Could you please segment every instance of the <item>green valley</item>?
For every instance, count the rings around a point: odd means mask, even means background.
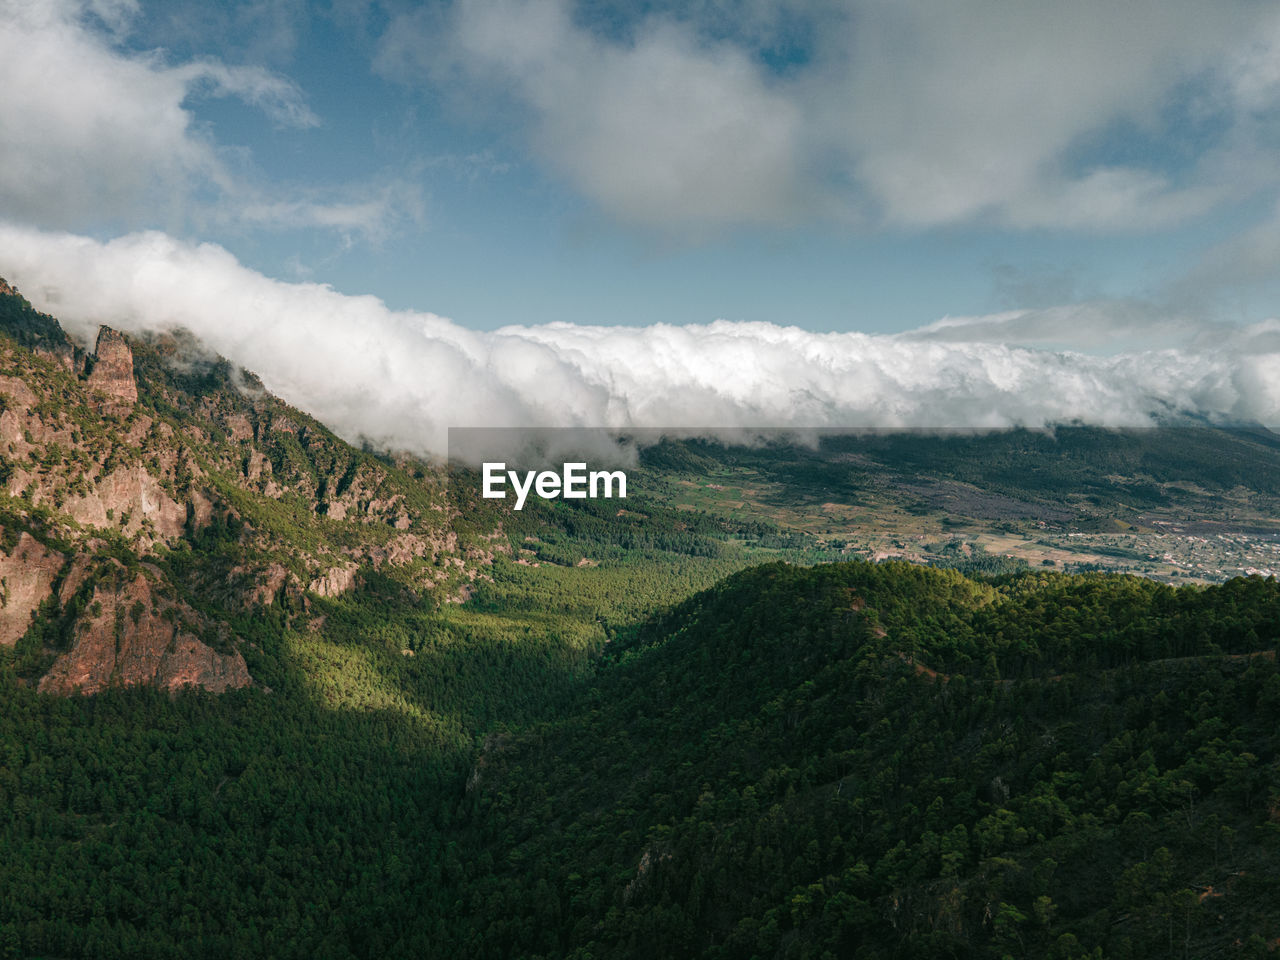
[[[1260,428],[1181,425],[1134,433],[1082,427],[967,435],[870,434],[737,445],[673,439],[643,450],[627,500],[484,500],[474,472],[348,443],[179,330],[132,338],[101,334],[91,353],[13,291],[0,300],[0,955],[26,957],[867,957],[1266,957],[1280,938],[1274,868],[1280,845],[1280,591],[1274,579],[1280,438]]]

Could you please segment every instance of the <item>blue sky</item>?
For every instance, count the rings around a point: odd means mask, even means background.
[[[66,99],[95,79],[75,48],[92,49],[108,75],[139,65],[157,75],[188,70],[177,92],[136,91],[180,112],[182,127],[157,140],[156,154],[197,144],[208,156],[191,162],[149,154],[116,161],[154,166],[153,183],[119,187],[115,203],[6,203],[11,220],[103,237],[145,227],[222,245],[270,277],[323,281],[348,294],[375,293],[392,307],[431,310],[481,330],[512,323],[699,323],[721,318],[794,324],[813,330],[903,331],[951,316],[1077,301],[1142,299],[1157,308],[1246,322],[1275,314],[1276,279],[1268,269],[1231,270],[1230,244],[1275,245],[1280,97],[1277,11],[1267,3],[1062,4],[807,2],[573,4],[556,0],[407,4],[392,2],[166,4],[8,0],[51,45],[47,68],[67,56]]]
[[[325,302],[337,338],[345,323],[364,324],[369,377],[397,366],[381,344],[401,341],[402,328],[460,343],[487,410],[547,414],[519,363],[549,363],[577,385],[571,422],[621,421],[653,408],[646,390],[677,389],[733,375],[733,366],[701,369],[663,350],[713,351],[720,337],[752,344],[741,365],[763,377],[737,399],[776,395],[775,416],[810,406],[822,423],[855,420],[866,402],[821,377],[876,358],[875,378],[930,398],[880,415],[936,417],[951,395],[904,369],[936,370],[982,424],[1107,415],[1080,385],[1142,369],[1164,371],[1126,411],[1204,404],[1221,414],[1280,422],[1280,355],[1271,350],[1280,280],[1280,6],[1250,0],[1056,0],[719,0],[577,3],[567,0],[150,3],[143,0],[0,0],[0,272],[70,323],[186,323],[255,368],[266,363],[251,335],[220,339],[219,317],[184,299],[181,288],[219,290],[228,311],[275,304],[257,329],[276,338],[286,326],[304,342],[318,287],[342,296]],[[1026,397],[1038,381],[1006,376],[1011,349],[1030,370],[1067,370],[1054,407]],[[303,402],[325,387],[282,367],[274,386]],[[790,326],[810,333],[784,371],[769,356]],[[510,339],[465,337],[510,326],[530,353],[510,354]],[[1120,357],[1110,371],[1055,356]],[[640,340],[591,333],[596,326],[637,328]],[[654,381],[628,381],[628,364],[654,371]],[[682,341],[666,325],[703,328]],[[257,302],[235,299],[247,288],[262,288]],[[103,317],[95,301],[131,315]]]

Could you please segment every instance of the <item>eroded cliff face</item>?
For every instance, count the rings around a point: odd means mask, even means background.
[[[24,531],[19,534],[11,550],[5,550],[0,541],[0,645],[13,645],[25,634],[40,606],[52,596],[54,584],[66,563],[65,555],[42,544]],[[0,539],[5,531],[0,527]]]
[[[17,325],[9,316],[0,338],[0,493],[0,574],[0,644],[15,645],[26,635],[39,614],[46,618],[42,649],[27,648],[26,659],[44,671],[37,688],[53,694],[94,693],[113,685],[153,684],[172,691],[191,684],[220,693],[252,682],[237,639],[226,624],[196,613],[160,568],[146,563],[128,568],[103,554],[122,549],[145,558],[159,545],[172,546],[211,523],[222,506],[205,481],[207,475],[189,441],[152,410],[139,408],[133,349],[122,334],[103,326],[91,356],[76,350],[54,320],[19,306]],[[16,297],[12,287],[2,284],[0,297]],[[20,532],[4,528],[5,516],[12,517]],[[41,541],[55,536],[61,550]]]
[[[15,537],[0,527],[0,644],[14,645],[28,632],[41,609],[70,634],[50,642],[63,649],[39,683],[39,691],[57,694],[96,693],[112,685],[152,684],[173,691],[192,684],[217,693],[247,685],[252,681],[236,640],[225,625],[207,619],[184,603],[163,596],[158,571],[151,569],[128,570],[117,560],[103,560],[86,551],[71,558],[23,531]]]
[[[59,407],[57,390],[46,389],[35,371],[26,371],[26,377],[0,374],[0,453],[7,463],[0,473],[0,490],[45,509],[63,513],[84,527],[116,531],[146,548],[157,542],[169,543],[186,532],[189,516],[197,529],[209,521],[212,512],[210,499],[199,485],[202,473],[189,447],[174,438],[169,425],[138,414],[115,418],[114,429],[93,437],[81,425],[93,399],[81,411],[63,401]],[[120,404],[118,397],[101,404]]]
[[[89,359],[87,386],[127,405],[136,403],[138,394],[134,371],[132,350],[122,334],[106,326],[102,326],[99,330],[93,356]]]
[[[323,575],[312,580],[308,587],[309,591],[323,597],[335,597],[343,594],[353,589],[356,584],[357,564],[348,561],[329,568]]]
[[[63,510],[80,524],[94,527],[118,529],[128,537],[142,532],[150,524],[149,532],[162,541],[181,536],[186,525],[188,509],[174,500],[153,476],[139,465],[118,468],[97,480],[92,491],[83,495],[69,498],[64,502]]]
[[[47,693],[95,692],[116,684],[146,683],[174,689],[190,683],[219,692],[252,682],[229,623],[257,607],[275,607],[274,616],[305,629],[325,618],[312,616],[316,601],[360,591],[372,570],[394,579],[414,596],[456,602],[493,561],[487,544],[462,545],[451,528],[443,482],[419,461],[392,461],[351,447],[305,414],[272,397],[252,374],[234,368],[182,330],[127,337],[108,327],[100,328],[92,354],[73,342],[54,318],[37,312],[7,284],[0,286],[0,644],[18,644],[38,616],[45,616],[42,649],[22,646],[23,676]],[[109,567],[127,563],[128,577]]]
[[[93,584],[91,597],[72,627],[71,649],[59,656],[37,687],[42,692],[66,695],[74,693],[93,694],[116,684],[126,686],[148,684],[175,691],[185,686],[198,686],[216,693],[247,686],[251,681],[245,661],[237,648],[220,653],[200,638],[201,633],[220,633],[221,627],[206,620],[188,606],[156,595],[149,572],[139,571],[130,577],[118,563],[116,571]]]

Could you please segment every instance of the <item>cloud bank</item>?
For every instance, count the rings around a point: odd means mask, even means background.
[[[201,98],[233,97],[262,112],[278,128],[306,129],[320,125],[297,84],[258,65],[231,65],[213,57],[171,64],[163,51],[133,52],[123,44],[140,9],[131,0],[0,0],[0,210],[8,217],[46,228],[93,229],[106,225],[201,224],[283,229],[311,227],[379,238],[399,219],[421,216],[422,199],[416,186],[401,179],[323,189],[303,189],[287,184],[259,185],[247,149],[220,142],[208,126],[197,122],[190,104]]]
[[[388,76],[449,94],[467,111],[494,97],[512,104],[512,126],[542,161],[607,212],[626,222],[672,230],[764,223],[785,224],[821,217],[911,229],[975,222],[1015,229],[1151,230],[1181,222],[1273,185],[1277,170],[1273,144],[1280,107],[1280,16],[1274,6],[1243,0],[1135,0],[1120,5],[1109,0],[937,3],[930,0],[778,0],[748,4],[733,18],[717,3],[582,4],[564,0],[459,0],[443,15],[436,7],[397,12],[383,36],[375,66]]]
[[[794,326],[722,321],[695,326],[612,327],[556,323],[477,332],[434,314],[391,310],[376,297],[343,295],[324,285],[276,281],[244,266],[221,246],[188,244],[156,232],[133,233],[107,242],[0,224],[0,271],[36,305],[60,318],[72,333],[87,340],[100,322],[134,332],[185,326],[226,357],[258,373],[270,390],[348,437],[426,455],[445,453],[448,427],[967,427],[1041,426],[1076,421],[1113,426],[1142,426],[1177,412],[1280,425],[1280,322],[1214,333],[1212,344],[1106,356],[1015,347],[963,337],[961,321],[900,336],[809,332]],[[994,325],[1003,331],[1010,317],[1003,314]]]

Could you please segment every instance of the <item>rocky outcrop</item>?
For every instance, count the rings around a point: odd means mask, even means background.
[[[109,327],[103,325],[99,330],[93,357],[90,361],[87,384],[91,388],[99,391],[116,400],[129,405],[136,403],[138,395],[134,375],[132,351],[123,335]]]
[[[307,589],[318,596],[327,597],[338,596],[349,591],[355,587],[358,567],[354,562],[347,562],[329,569],[322,575],[311,581]]]
[[[88,553],[82,553],[74,557],[71,567],[64,578],[59,589],[59,604],[64,607],[68,604],[88,578],[92,572],[95,564],[93,556]]]
[[[435,559],[442,554],[451,554],[457,551],[457,536],[452,530],[437,538],[430,538],[408,533],[402,533],[393,538],[383,546],[372,546],[359,551],[348,551],[353,557],[366,559],[377,569],[386,564],[401,566],[421,558]]]
[[[72,649],[60,656],[38,685],[39,692],[64,695],[97,693],[115,684],[130,685],[148,684],[174,691],[186,686],[197,686],[218,693],[248,685],[252,681],[239,650],[220,654],[197,636],[208,624],[190,607],[156,597],[145,573],[139,572],[131,579],[113,583],[106,579],[94,585],[91,600],[73,628]]]
[[[291,584],[297,590],[297,580],[285,567],[277,563],[272,563],[262,570],[254,571],[242,566],[233,567],[230,572],[230,577],[237,580],[247,580],[249,584],[243,590],[241,596],[241,605],[246,608],[256,605],[271,606],[286,586]]]
[[[20,418],[11,409],[5,409],[0,412],[0,442],[3,446],[0,451],[6,451],[13,457],[25,456],[31,445],[26,442],[24,434],[24,427]]]
[[[66,561],[64,554],[47,547],[25,532],[20,533],[11,553],[0,549],[0,645],[13,645],[24,635],[31,623],[33,616],[43,602],[51,596],[55,582]]]
[[[202,530],[211,523],[214,513],[214,504],[210,497],[200,491],[190,491],[187,508],[189,521],[193,530]]]
[[[37,402],[36,396],[22,378],[10,376],[0,376],[0,393],[8,396],[22,408],[28,409]]]
[[[77,369],[78,354],[82,356],[83,351],[78,351],[70,341],[64,342],[37,345],[33,347],[33,352],[38,356],[50,361],[67,372],[74,375]]]
[[[131,424],[124,436],[124,440],[128,443],[135,446],[144,443],[151,430],[154,420],[145,414],[131,418]]]
[[[176,502],[143,467],[135,466],[116,470],[98,480],[94,490],[89,494],[68,499],[62,510],[79,523],[100,528],[113,527],[131,536],[141,530],[145,521],[150,520],[157,535],[162,538],[180,536],[184,531],[188,513],[187,507]]]
[[[245,462],[244,475],[251,482],[256,482],[265,477],[270,477],[272,473],[271,461],[257,449],[250,450]]]
[[[273,606],[272,616],[322,629],[321,597],[351,596],[375,570],[401,584],[406,598],[432,591],[436,600],[465,598],[459,582],[477,575],[450,529],[444,486],[417,461],[403,458],[396,468],[351,448],[302,414],[266,394],[261,384],[205,351],[191,335],[125,335],[103,326],[87,356],[83,342],[76,346],[56,321],[17,301],[7,283],[0,293],[0,491],[11,497],[12,529],[0,542],[0,643],[47,639],[42,657],[53,662],[39,689],[62,694],[139,683],[172,688],[191,683],[213,690],[233,689],[251,682],[228,623],[237,615]],[[168,555],[175,563],[148,566],[149,558]],[[17,528],[31,531],[19,544]],[[36,541],[56,543],[60,554]]]
[[[55,442],[61,445],[70,443],[71,430],[69,425],[49,425],[36,409],[44,397],[37,395],[21,376],[0,376],[0,439],[0,453],[8,453],[15,462],[25,459],[28,453],[49,442]],[[17,488],[14,493],[20,493],[22,488]]]
[[[127,417],[110,442],[81,436],[69,406],[49,390],[35,391],[32,386],[44,386],[36,371],[27,370],[24,376],[0,375],[0,455],[6,455],[10,465],[1,488],[13,497],[29,493],[36,505],[67,515],[83,526],[114,529],[127,537],[142,536],[145,546],[158,540],[169,541],[184,534],[190,516],[196,530],[207,524],[213,509],[207,495],[192,486],[205,472],[188,447],[173,440],[172,426],[143,413]],[[97,394],[99,409],[113,405],[118,413],[122,401]]]
[[[237,442],[253,439],[254,433],[252,425],[248,417],[243,414],[234,414],[226,418],[225,424],[227,428],[229,437],[233,441]]]
[[[334,520],[358,519],[365,523],[383,523],[402,531],[410,529],[413,521],[401,495],[396,493],[383,497],[378,491],[387,479],[385,473],[363,470],[351,476],[336,478],[322,484],[317,494],[319,500],[318,511]]]

